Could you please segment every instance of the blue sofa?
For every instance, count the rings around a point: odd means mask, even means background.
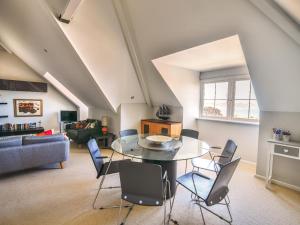
[[[0,174],[12,172],[45,165],[55,163],[61,163],[61,168],[63,162],[67,160],[69,156],[69,140],[65,138],[61,133],[57,135],[47,136],[38,137],[40,136],[19,136],[0,138]]]

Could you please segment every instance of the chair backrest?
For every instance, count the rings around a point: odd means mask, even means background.
[[[161,166],[159,165],[148,163],[142,163],[130,161],[122,161],[119,166],[120,170],[119,174],[120,176],[121,189],[122,195],[122,199],[135,204],[146,205],[150,206],[161,205],[163,204],[163,194],[162,171]]]
[[[200,138],[199,137],[199,132],[195,130],[187,129],[182,129],[181,132],[181,134],[179,135],[189,137],[196,139]]]
[[[226,143],[226,144],[221,154],[222,156],[226,156],[224,157],[220,157],[218,161],[218,163],[222,164],[226,164],[230,162],[231,162],[232,159],[236,151],[237,147],[237,146],[234,141],[229,139]]]
[[[137,135],[138,133],[139,132],[135,129],[126,129],[128,130],[123,130],[119,132],[120,137],[123,137],[133,135]]]
[[[232,161],[222,167],[221,168],[218,174],[210,191],[206,199],[205,198],[205,203],[209,206],[216,204],[223,200],[229,191],[228,185],[233,175],[240,160],[240,158],[237,159]]]
[[[104,164],[104,162],[102,158],[98,158],[96,157],[101,157],[101,152],[99,148],[95,139],[90,139],[87,144],[90,155],[92,159],[97,172],[97,177],[98,179],[101,173],[102,168]]]

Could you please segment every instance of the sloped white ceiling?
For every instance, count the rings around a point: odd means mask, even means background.
[[[8,1],[0,1],[0,38],[6,46],[25,62],[41,75],[47,72],[51,73],[54,77],[82,101],[89,106],[95,106],[101,108],[108,109],[112,108],[110,104],[93,78],[64,34],[56,23],[46,4],[43,0],[10,0]]]
[[[89,0],[83,2],[77,10],[75,15],[69,24],[59,22],[67,36],[99,86],[115,110],[116,111],[118,106],[122,103],[146,103],[128,52],[126,44],[111,0]]]
[[[165,63],[171,65],[197,71],[199,72],[211,70],[216,70],[222,68],[229,68],[246,65],[245,59],[238,35],[233,36],[229,37],[223,39],[208,43],[198,46],[181,51],[153,60],[153,62]]]
[[[154,69],[151,60],[157,58],[179,51],[234,35],[239,35],[251,77],[257,96],[260,109],[264,111],[285,111],[300,112],[300,90],[299,86],[300,82],[300,46],[256,8],[247,0],[228,0],[224,1],[214,0],[191,0],[187,1],[177,0],[125,0],[128,11],[145,68],[150,88],[150,90],[158,90],[160,94],[156,95],[151,93],[151,97],[154,102],[158,102],[173,97],[168,94],[161,97],[161,91],[164,87],[159,77],[160,76]]]
[[[298,0],[272,0],[275,2],[289,15],[300,25],[300,1]]]

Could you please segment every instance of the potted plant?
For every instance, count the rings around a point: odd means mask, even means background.
[[[291,135],[290,131],[283,131],[282,134],[283,141],[288,142],[290,141],[290,137]]]

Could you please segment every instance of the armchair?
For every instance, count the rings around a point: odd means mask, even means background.
[[[66,131],[67,131],[66,135],[75,142],[80,145],[82,144],[86,144],[92,137],[96,137],[101,135],[101,122],[100,120],[88,119],[84,121],[75,122],[77,123],[68,124],[66,127]],[[88,127],[88,124],[93,124],[93,126],[92,127]],[[81,126],[77,126],[80,122]]]

